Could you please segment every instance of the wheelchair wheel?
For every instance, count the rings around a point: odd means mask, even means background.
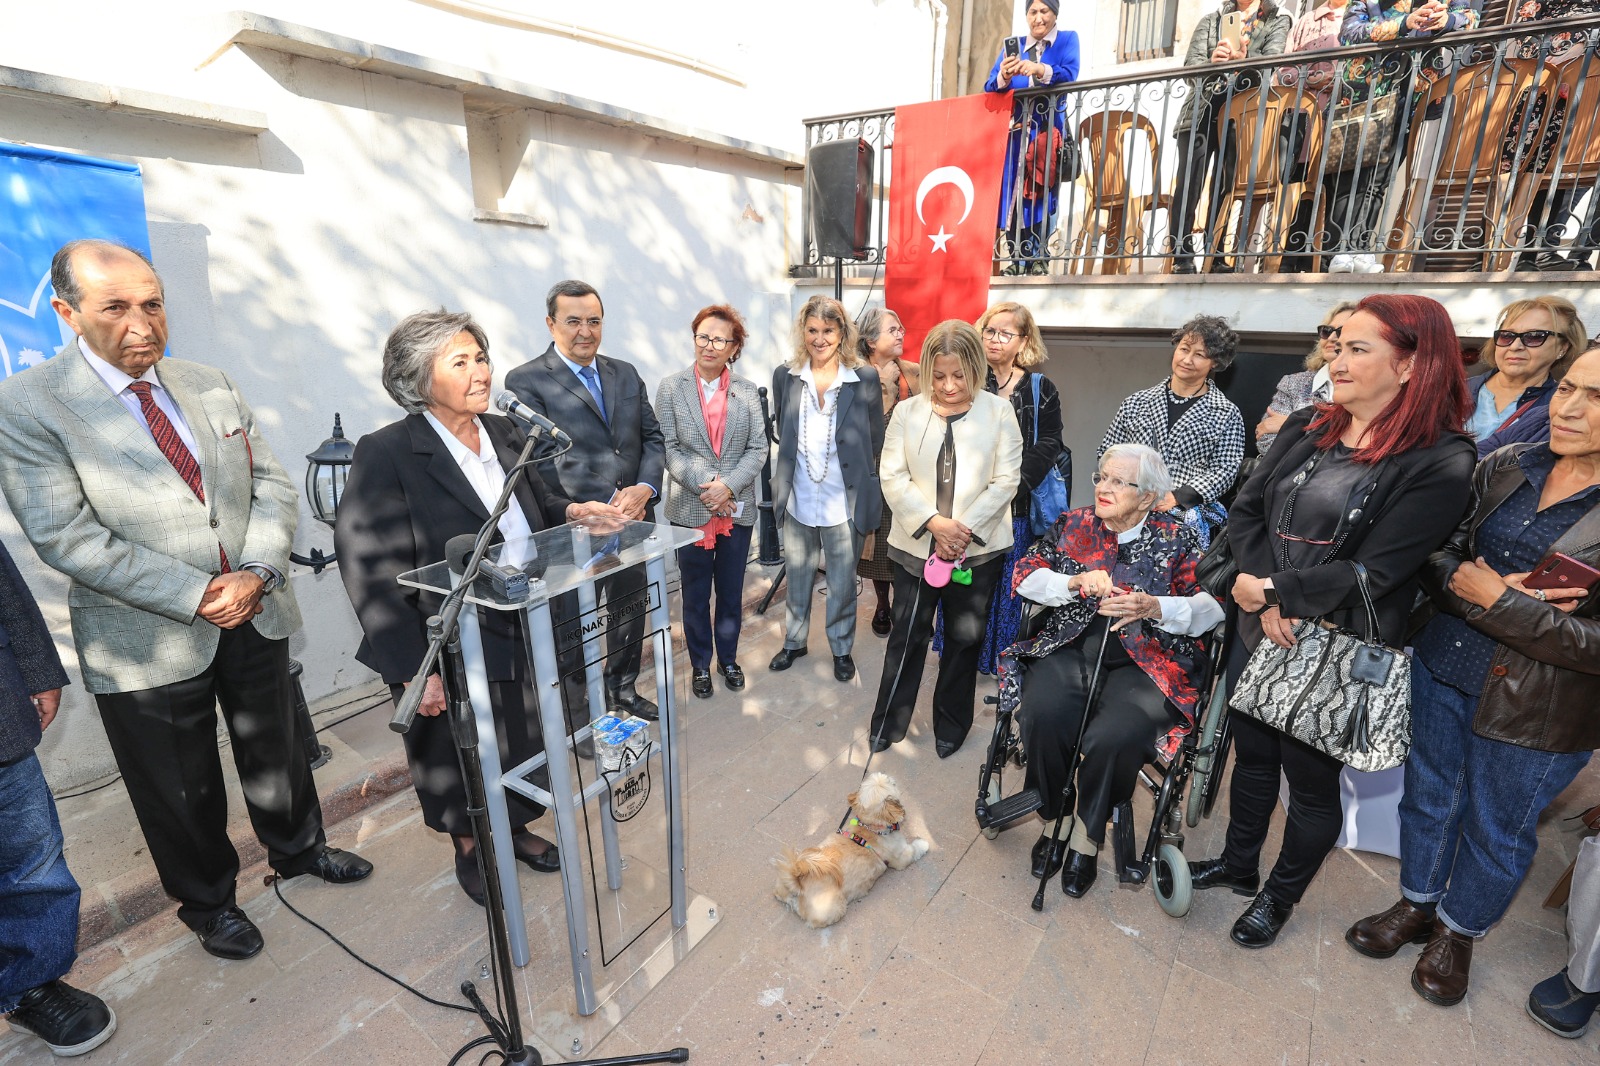
[[[1201,729],[1198,748],[1216,748],[1209,754],[1195,755],[1188,796],[1185,807],[1185,822],[1193,829],[1209,811],[1225,761],[1225,756],[1220,747],[1219,736],[1225,736],[1221,729],[1228,710],[1226,684],[1219,678],[1213,688]]]
[[[1181,850],[1170,844],[1163,844],[1160,849],[1154,864],[1152,880],[1157,901],[1164,912],[1171,916],[1180,918],[1186,916],[1192,907],[1193,889],[1188,864]]]

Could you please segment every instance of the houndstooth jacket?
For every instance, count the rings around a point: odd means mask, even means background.
[[[70,578],[69,603],[73,633],[87,689],[97,694],[143,690],[195,677],[211,665],[222,631],[196,616],[206,587],[220,569],[219,545],[236,566],[249,562],[268,564],[285,574],[299,510],[296,489],[269,449],[247,403],[222,371],[200,364],[166,357],[158,364],[161,383],[176,402],[196,440],[205,496],[202,503],[173,468],[147,430],[89,366],[75,341],[43,364],[0,381],[0,486],[20,526],[44,562]],[[288,584],[263,597],[254,628],[268,639],[287,638],[300,624],[300,613]]]
[[[1170,377],[1154,387],[1130,395],[1122,402],[1097,451],[1097,460],[1113,443],[1142,443],[1159,451],[1168,465],[1175,487],[1191,487],[1207,503],[1214,503],[1233,486],[1244,457],[1245,429],[1240,411],[1213,382],[1169,430],[1167,426],[1167,393]]]

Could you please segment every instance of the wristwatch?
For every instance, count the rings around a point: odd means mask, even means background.
[[[1265,608],[1275,608],[1280,606],[1280,601],[1276,591],[1269,578],[1263,588],[1262,593],[1265,603]]]
[[[263,580],[262,595],[275,591],[283,582],[283,577],[270,568],[262,564],[248,563],[243,565],[240,569],[254,574]]]

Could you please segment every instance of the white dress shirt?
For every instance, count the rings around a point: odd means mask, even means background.
[[[836,415],[842,384],[860,381],[854,369],[841,365],[832,384],[825,394],[821,411],[817,408],[815,380],[808,361],[800,370],[791,368],[790,373],[801,378],[805,384],[801,410],[797,414],[797,450],[788,513],[801,523],[814,528],[827,528],[843,524],[849,520],[847,495],[838,454]],[[812,478],[811,471],[821,464],[826,455],[826,470],[820,483]]]
[[[429,411],[423,414],[464,474],[487,511],[492,512],[504,487],[506,474],[487,432],[475,417],[479,433],[479,449],[475,452],[468,448]],[[501,564],[521,566],[530,557],[529,546],[532,530],[517,499],[514,494],[508,501],[508,508],[499,520],[498,527],[505,542],[499,557]]]
[[[127,387],[137,380],[150,383],[152,399],[156,405],[167,417],[198,465],[202,455],[181,410],[160,381],[156,365],[151,365],[140,378],[134,378],[93,352],[84,338],[79,336],[79,348],[88,363],[139,423],[151,432],[143,412],[140,398]]]
[[[1198,637],[1210,631],[1223,619],[1223,611],[1211,595],[1202,590],[1190,596],[1155,596],[1162,612],[1156,627],[1170,633]],[[1033,602],[1052,607],[1064,605],[1079,594],[1070,584],[1070,576],[1042,567],[1029,574],[1017,587],[1017,594]],[[1143,519],[1139,524],[1117,536],[1118,545],[1138,540],[1144,525]]]

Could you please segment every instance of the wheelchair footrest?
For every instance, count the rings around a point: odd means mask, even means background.
[[[976,809],[976,815],[980,828],[986,829],[1007,827],[1013,823],[1042,809],[1042,799],[1037,790],[1027,789],[991,804],[979,803]]]

